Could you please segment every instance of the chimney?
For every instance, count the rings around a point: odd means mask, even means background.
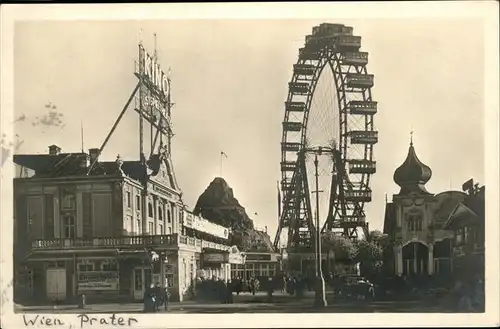
[[[98,161],[99,153],[99,148],[92,148],[90,149],[89,150],[90,162],[91,164]]]
[[[57,155],[61,153],[61,148],[56,145],[50,145],[49,148],[49,155]]]

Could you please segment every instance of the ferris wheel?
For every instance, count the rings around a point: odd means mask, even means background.
[[[373,118],[377,111],[377,102],[372,99],[371,89],[374,84],[374,76],[367,73],[368,53],[360,51],[361,37],[353,35],[353,28],[339,24],[324,23],[313,28],[312,34],[305,37],[305,46],[300,49],[297,63],[293,65],[293,75],[289,85],[282,128],[281,155],[281,172],[282,210],[274,247],[280,246],[280,240],[284,230],[288,230],[287,241],[288,247],[310,247],[317,221],[322,232],[331,231],[355,240],[358,236],[358,229],[368,232],[364,209],[365,204],[371,201],[372,192],[369,186],[370,178],[376,171],[373,149],[378,140],[378,133],[374,128]]]

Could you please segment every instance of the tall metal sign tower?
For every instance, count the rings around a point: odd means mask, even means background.
[[[103,143],[99,150],[99,156],[134,99],[134,109],[139,115],[139,158],[142,169],[141,182],[143,186],[141,206],[142,218],[147,218],[147,213],[148,181],[150,176],[155,176],[160,170],[163,162],[171,157],[171,139],[173,135],[171,123],[171,109],[173,105],[170,97],[171,83],[168,73],[163,71],[158,63],[156,48],[156,34],[155,37],[155,50],[152,56],[147,52],[141,42],[138,46],[138,60],[135,64],[135,75],[138,80],[137,84]],[[88,173],[92,172],[97,160],[90,164]],[[147,221],[143,221],[143,233],[147,230],[146,225]],[[149,127],[149,141],[148,134]]]
[[[148,160],[150,160],[153,154],[164,156],[170,156],[171,152],[171,137],[173,136],[171,124],[171,109],[173,105],[170,98],[171,81],[167,73],[162,70],[158,63],[156,48],[153,55],[148,54],[142,44],[139,44],[139,60],[136,64],[135,74],[139,81],[139,86],[137,94],[135,97],[135,110],[139,115],[139,128],[140,132],[139,153],[142,164],[146,165]],[[149,125],[150,134],[149,147],[149,156],[146,157],[144,145],[146,136],[145,129],[145,123]]]
[[[173,105],[170,92],[171,88],[171,81],[168,74],[163,71],[157,61],[156,42],[156,34],[155,37],[155,50],[153,56],[147,53],[142,43],[139,43],[138,50],[138,60],[135,64],[135,71],[134,73],[138,80],[137,84],[126,103],[99,150],[100,155],[132,102],[134,100],[135,104],[134,109],[139,115],[139,154],[140,162],[147,168],[155,171],[157,164],[152,162],[154,154],[160,161],[171,156],[171,139],[173,135],[171,123],[171,109]],[[149,125],[149,135],[150,135],[148,155],[146,155],[145,147],[146,133],[146,125]],[[90,165],[88,172],[95,166],[95,162]]]

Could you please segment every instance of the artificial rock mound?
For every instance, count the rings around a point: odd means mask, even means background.
[[[255,230],[253,222],[246,213],[245,208],[241,206],[235,197],[232,190],[223,178],[217,177],[212,181],[204,192],[199,197],[194,210],[194,215],[200,215],[204,218],[216,224],[231,228],[233,233],[231,237],[231,244],[236,246],[243,251],[265,251],[269,252],[273,251],[273,246],[267,233]]]

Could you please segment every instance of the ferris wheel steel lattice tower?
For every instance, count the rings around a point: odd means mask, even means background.
[[[372,99],[371,89],[374,84],[374,76],[367,71],[368,53],[361,50],[361,37],[353,35],[353,28],[340,24],[324,23],[313,28],[312,34],[305,37],[305,46],[299,50],[298,61],[293,66],[293,75],[289,85],[282,128],[281,155],[281,211],[278,229],[274,243],[277,249],[280,245],[280,239],[284,228],[288,230],[287,248],[290,252],[302,247],[312,248],[316,229],[313,216],[314,197],[310,198],[312,185],[307,178],[306,160],[309,153],[330,156],[332,167],[328,170],[332,173],[329,190],[321,191],[328,195],[328,215],[320,220],[321,232],[335,232],[351,239],[357,239],[360,227],[366,236],[368,229],[363,206],[372,200],[372,192],[369,186],[371,175],[376,172],[376,163],[373,157],[374,146],[378,141],[378,133],[374,128],[373,118],[377,112],[377,102]],[[311,114],[312,102],[321,74],[332,74],[332,85],[336,98],[334,114],[337,118],[329,127],[335,125],[336,132],[335,141],[329,145],[310,148],[306,134],[312,127],[308,125]]]

